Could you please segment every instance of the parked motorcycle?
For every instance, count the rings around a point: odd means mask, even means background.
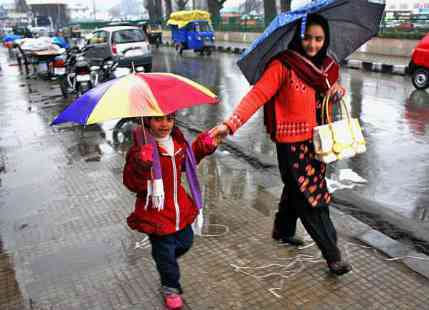
[[[81,49],[76,46],[67,51],[65,58],[66,59],[59,57],[54,60],[54,71],[56,75],[58,74],[61,91],[64,98],[67,98],[70,93],[74,93],[79,96],[98,84],[98,72],[101,68],[98,66],[90,66],[89,62],[85,57],[85,53],[90,47],[85,47]]]
[[[116,71],[118,67],[118,63],[115,59],[107,58],[102,61],[98,74],[98,81],[102,83],[116,78]]]
[[[142,123],[141,120],[143,119],[139,117],[131,117],[129,118],[123,118],[118,121],[113,129],[112,136],[113,142],[115,145],[127,143],[131,143],[132,141],[132,130],[138,125]]]

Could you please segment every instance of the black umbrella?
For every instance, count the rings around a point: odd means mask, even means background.
[[[317,0],[299,9],[281,14],[275,18],[267,28],[252,44],[244,53],[238,61],[238,66],[250,84],[253,84],[259,79],[265,68],[266,64],[270,61],[272,57],[287,49],[290,42],[293,36],[297,25],[301,22],[302,30],[305,26],[306,16],[309,14],[317,13],[327,19],[330,29],[330,41],[328,54],[339,63],[378,33],[379,28],[385,7],[384,0]]]

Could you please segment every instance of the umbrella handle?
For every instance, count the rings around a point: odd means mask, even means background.
[[[144,119],[145,118],[141,117],[142,127],[144,142],[145,143],[149,142],[148,141],[146,134],[146,131],[144,127]],[[151,178],[152,182],[154,179],[154,175],[152,167],[150,170]]]

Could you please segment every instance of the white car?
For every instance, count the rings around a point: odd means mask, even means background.
[[[143,67],[145,72],[150,72],[152,69],[152,54],[150,45],[143,31],[137,27],[129,26],[112,26],[98,29],[92,33],[92,35],[86,44],[92,46],[87,52],[85,57],[90,60],[116,59],[119,63],[119,67]]]

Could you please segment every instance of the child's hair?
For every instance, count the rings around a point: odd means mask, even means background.
[[[150,121],[151,119],[157,117],[155,116],[149,116],[147,117],[143,117],[143,123],[146,128],[150,128]],[[174,112],[175,113],[171,113],[167,115],[165,115],[163,116],[171,117],[175,120],[176,113]]]

